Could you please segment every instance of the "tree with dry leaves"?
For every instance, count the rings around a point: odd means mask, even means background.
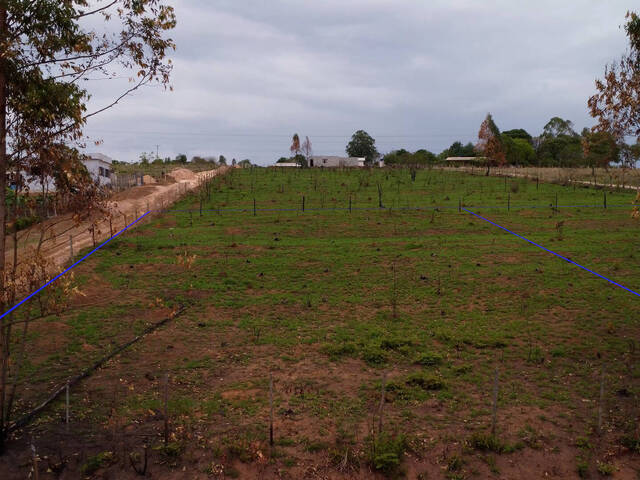
[[[0,192],[6,192],[7,176],[12,176],[16,197],[24,184],[23,173],[36,171],[54,177],[60,189],[78,196],[77,206],[89,212],[97,197],[91,193],[92,183],[82,176],[77,150],[82,144],[82,130],[88,119],[111,108],[129,94],[147,84],[158,83],[167,87],[172,66],[167,54],[175,45],[165,34],[177,24],[173,8],[160,0],[2,0],[0,4]],[[35,305],[25,305],[18,320],[13,313],[0,317],[0,453],[3,449],[11,422],[16,391],[15,379],[19,374],[21,354],[29,323],[35,317],[44,316],[49,310],[41,294]],[[11,220],[5,195],[0,195],[0,311],[4,313],[16,300],[16,292],[32,289],[48,279],[48,271],[39,255],[31,256],[30,262],[19,266],[15,252],[13,263],[7,266],[5,257],[7,226]],[[88,111],[89,92],[82,85],[88,77],[110,79],[124,73],[131,72],[130,83],[111,101],[93,111]],[[21,325],[23,334],[17,339],[12,337],[15,325]]]
[[[490,113],[488,113],[485,119],[482,123],[478,135],[478,141],[475,147],[477,152],[485,158],[487,168],[486,175],[489,175],[491,166],[503,166],[506,162],[506,154],[500,132]]]
[[[292,138],[292,143],[290,147],[290,151],[293,157],[301,153],[301,147],[299,135],[295,132]]]
[[[624,28],[629,41],[629,50],[618,61],[606,66],[603,79],[597,79],[595,83],[597,92],[588,101],[589,113],[599,121],[593,130],[611,133],[619,142],[623,141],[625,136],[635,136],[640,142],[640,17],[637,13],[629,11],[626,15],[626,23]]]

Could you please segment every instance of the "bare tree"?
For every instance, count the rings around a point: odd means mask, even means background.
[[[308,136],[305,136],[305,139],[301,146],[301,150],[307,161],[307,165],[309,165],[310,159],[312,155],[313,154],[311,141],[310,141]]]

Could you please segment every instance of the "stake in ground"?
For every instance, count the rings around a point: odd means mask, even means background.
[[[640,289],[636,248],[637,222],[629,216],[633,193],[607,190],[608,207],[565,208],[561,205],[603,205],[603,191],[439,171],[419,170],[413,181],[409,170],[335,171],[246,169],[213,180],[207,194],[189,196],[170,211],[119,238],[74,270],[84,296],[76,298],[66,312],[33,325],[29,339],[29,360],[23,372],[20,411],[27,411],[51,389],[179,306],[189,307],[176,320],[124,353],[71,391],[71,428],[101,432],[105,425],[146,433],[162,445],[163,372],[170,372],[169,408],[177,465],[204,470],[211,462],[242,471],[261,468],[260,458],[269,452],[269,377],[273,374],[274,448],[267,468],[287,469],[296,478],[311,464],[325,464],[346,474],[403,469],[418,473],[442,467],[461,474],[513,469],[520,455],[531,468],[593,471],[607,464],[622,469],[638,468],[637,438],[639,305],[635,296],[457,209],[461,205],[634,290]],[[65,407],[62,401],[38,421],[37,432],[53,432]],[[495,369],[500,371],[495,438],[491,433]],[[598,437],[601,372],[605,363],[603,433]],[[407,208],[438,206],[449,208],[411,211]],[[380,401],[383,374],[385,379],[384,402]]]

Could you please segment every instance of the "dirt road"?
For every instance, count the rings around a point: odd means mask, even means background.
[[[18,267],[26,257],[31,257],[40,243],[40,251],[54,271],[69,262],[71,258],[84,248],[98,245],[130,224],[147,212],[152,212],[150,216],[172,204],[188,192],[194,189],[203,181],[225,172],[228,167],[223,167],[219,169],[195,173],[185,169],[177,169],[167,175],[174,183],[146,185],[132,188],[117,194],[109,201],[108,208],[109,214],[97,216],[80,222],[75,221],[71,214],[59,216],[20,232],[18,238]],[[13,240],[8,236],[7,241],[6,257],[8,269],[13,263]]]

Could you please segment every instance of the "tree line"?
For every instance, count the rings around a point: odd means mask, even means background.
[[[450,157],[482,157],[482,163],[491,166],[504,166],[579,167],[606,167],[612,164],[631,166],[640,159],[640,143],[627,144],[624,139],[617,139],[610,131],[602,131],[585,128],[579,133],[575,131],[573,122],[555,116],[545,125],[541,134],[534,137],[523,128],[507,130],[502,133],[489,113],[481,124],[476,144],[457,141],[437,155],[425,149],[420,149],[412,153],[404,149],[395,150],[384,155],[383,159],[386,165],[399,165],[406,164],[421,165],[434,164],[445,160]]]

